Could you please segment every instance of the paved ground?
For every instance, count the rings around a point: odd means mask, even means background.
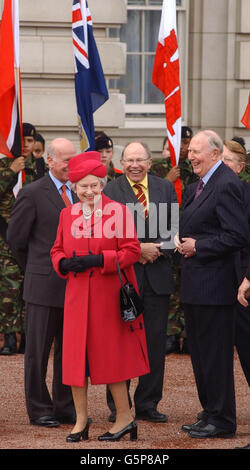
[[[173,354],[166,356],[164,396],[158,410],[169,415],[169,422],[165,424],[153,424],[145,422],[138,422],[139,438],[137,442],[130,442],[127,436],[118,442],[111,444],[98,442],[97,437],[109,429],[108,416],[108,411],[105,400],[105,386],[89,386],[89,414],[93,421],[90,430],[90,437],[89,441],[71,444],[66,443],[65,438],[71,431],[72,425],[61,425],[60,428],[48,429],[30,425],[26,413],[24,397],[23,372],[23,355],[18,354],[10,357],[0,356],[0,450],[0,454],[7,454],[2,450],[13,449],[19,450],[26,449],[40,450],[47,449],[74,449],[83,452],[99,450],[102,454],[108,449],[113,452],[117,449],[123,449],[126,453],[130,450],[141,452],[154,449],[163,451],[179,450],[181,455],[183,450],[230,450],[237,446],[243,446],[250,442],[250,438],[249,389],[241,368],[237,354],[235,354],[235,376],[238,426],[236,436],[232,439],[215,439],[211,440],[193,439],[180,430],[182,424],[193,423],[200,408],[189,356]],[[48,374],[48,385],[50,388],[52,369],[52,362],[50,358]],[[136,385],[136,379],[132,383],[132,390]],[[234,450],[233,457],[239,453]],[[44,452],[40,456],[45,457]]]

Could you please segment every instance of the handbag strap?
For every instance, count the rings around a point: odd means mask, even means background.
[[[117,258],[117,269],[121,285],[121,287],[123,287],[123,283],[122,279],[120,265],[119,266],[118,256]],[[127,277],[124,271],[125,270],[122,270],[122,274],[123,274],[127,282],[129,282]]]

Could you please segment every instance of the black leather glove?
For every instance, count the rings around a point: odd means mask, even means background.
[[[87,269],[96,266],[103,267],[104,261],[103,254],[96,255],[90,254],[89,255],[81,256],[75,256],[68,259],[62,258],[59,264],[60,273],[64,275],[71,271],[76,273],[79,272],[83,272]]]

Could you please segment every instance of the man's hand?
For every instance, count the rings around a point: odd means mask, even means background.
[[[11,170],[15,173],[19,173],[19,171],[23,170],[25,167],[25,158],[21,156],[14,159],[12,164],[10,166]]]
[[[139,261],[140,262],[143,264],[144,264],[147,262],[153,263],[160,255],[160,248],[162,245],[162,243],[141,243],[141,257]]]
[[[246,307],[248,306],[248,301],[246,300],[250,295],[250,281],[245,277],[240,285],[238,290],[238,294],[237,298],[240,304]]]
[[[181,248],[177,250],[186,258],[189,258],[195,255],[195,246],[196,240],[192,238],[182,238],[182,242],[180,247]]]

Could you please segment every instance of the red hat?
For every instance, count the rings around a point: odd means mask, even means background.
[[[74,183],[78,181],[88,175],[91,174],[102,178],[106,176],[107,170],[106,166],[102,164],[100,160],[101,156],[99,152],[95,151],[88,151],[90,152],[85,152],[78,155],[70,159],[68,163],[69,171],[68,177],[71,182]]]

